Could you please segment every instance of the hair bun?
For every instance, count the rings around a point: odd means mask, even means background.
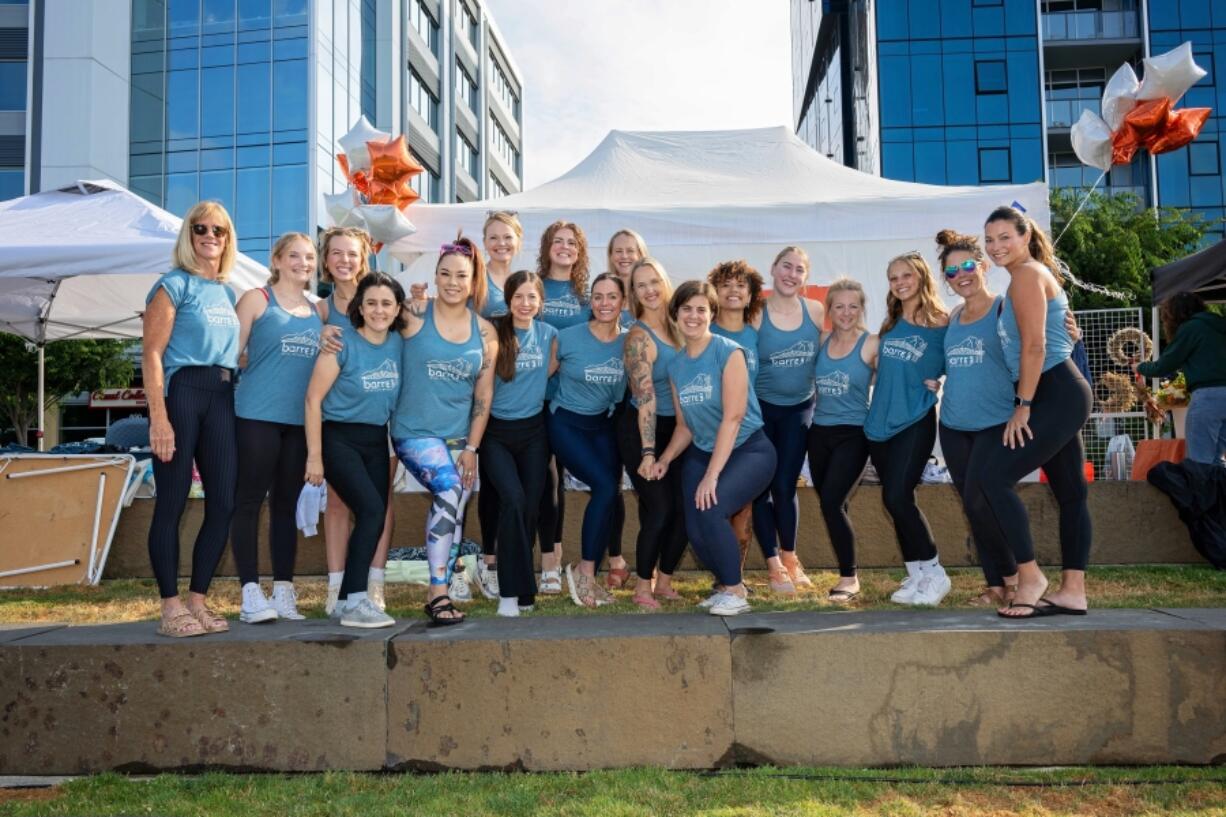
[[[936,243],[941,246],[951,246],[965,237],[951,229],[942,229],[936,236]]]

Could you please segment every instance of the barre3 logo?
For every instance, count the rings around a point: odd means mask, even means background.
[[[921,360],[928,346],[928,342],[918,336],[912,336],[887,339],[881,345],[881,355],[906,362],[913,363]]]
[[[398,390],[399,378],[397,362],[386,358],[381,365],[376,368],[363,373],[361,377],[364,391],[377,392]]]
[[[828,397],[839,397],[847,394],[850,389],[850,377],[846,372],[835,371],[816,379],[816,386],[819,396]]]
[[[310,330],[299,333],[281,336],[281,354],[290,356],[314,358],[318,350],[320,337],[317,332]]]
[[[544,355],[539,342],[538,332],[530,329],[521,340],[516,361],[516,371],[520,372],[538,369],[544,365]]]
[[[713,386],[711,376],[705,372],[697,375],[678,391],[678,400],[681,405],[687,405],[705,402],[713,398]]]
[[[228,327],[238,326],[238,321],[234,308],[227,304],[225,305],[218,305],[208,306],[203,309],[207,324],[211,326]]]
[[[544,302],[542,309],[542,314],[552,316],[570,316],[578,314],[581,310],[581,306],[577,298],[573,296],[548,299]]]
[[[624,375],[624,366],[622,357],[611,357],[603,363],[584,367],[584,381],[590,383],[614,385],[622,381]]]
[[[816,347],[813,341],[798,341],[791,346],[770,354],[768,358],[770,365],[774,367],[794,367],[811,365],[815,354]]]
[[[969,336],[956,345],[946,350],[948,368],[964,368],[982,364],[984,357],[984,341],[976,336]]]
[[[473,361],[466,356],[447,360],[430,360],[425,363],[428,378],[432,380],[442,380],[456,382],[471,380],[476,369]]]

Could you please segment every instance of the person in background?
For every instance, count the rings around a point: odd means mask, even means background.
[[[1156,361],[1134,364],[1134,371],[1144,377],[1170,377],[1182,369],[1191,398],[1186,418],[1187,459],[1204,463],[1220,463],[1226,450],[1226,318],[1209,311],[1201,297],[1194,293],[1179,293],[1160,306],[1161,325],[1168,344]]]
[[[888,281],[887,314],[879,334],[876,380],[864,429],[873,463],[881,482],[883,504],[892,519],[907,573],[891,600],[906,605],[938,605],[952,585],[941,564],[928,522],[916,504],[915,491],[933,449],[936,435],[936,395],[924,382],[940,377],[944,369],[944,338],[949,317],[939,298],[930,267],[919,252],[909,252],[892,259],[887,266]]]
[[[149,554],[161,599],[160,635],[185,637],[228,631],[228,622],[208,606],[206,595],[225,545],[233,511],[237,471],[233,382],[239,356],[239,323],[235,308],[236,296],[226,283],[235,262],[237,240],[230,217],[222,205],[212,200],[193,205],[184,218],[172,255],[173,269],[161,276],[147,296],[143,322],[142,369],[149,410],[153,472],[158,489],[148,539]],[[194,461],[205,491],[205,515],[193,548],[191,580],[186,604],[178,595],[179,525],[191,487]]]
[[[749,611],[740,563],[740,547],[730,518],[765,489],[776,469],[775,451],[762,430],[762,420],[747,368],[745,350],[735,342],[710,332],[711,319],[719,304],[714,287],[705,281],[688,281],[679,286],[670,302],[669,312],[683,334],[685,347],[669,364],[669,377],[675,408],[677,425],[671,440],[655,464],[653,479],[661,480],[680,456],[687,533],[699,559],[715,576],[716,591],[701,604],[713,615],[730,616]]]
[[[307,443],[306,481],[318,486],[325,478],[354,514],[354,524],[346,549],[346,561],[337,601],[330,616],[338,617],[342,627],[377,628],[392,626],[394,621],[368,597],[369,570],[386,518],[390,495],[386,458],[388,427],[400,388],[402,341],[400,334],[404,291],[396,280],[382,273],[371,273],[363,277],[348,305],[351,326],[344,330],[341,345],[335,353],[321,350],[306,391],[305,424]]]
[[[235,397],[237,447],[239,462],[231,541],[242,593],[240,620],[246,623],[303,619],[297,608],[293,581],[297,543],[295,515],[306,461],[305,395],[319,349],[322,319],[306,294],[317,264],[314,243],[304,234],[291,232],[281,236],[272,248],[268,285],[245,293],[236,305],[240,329],[239,345],[246,355]],[[265,497],[269,496],[269,540],[274,578],[271,604],[260,588],[257,557],[259,513]]]
[[[607,246],[607,270],[618,275],[626,289],[627,293],[632,293],[630,274],[635,265],[649,255],[646,243],[640,234],[630,229],[624,228],[614,233]],[[628,303],[622,314],[620,320],[621,327],[627,330],[636,322]]]

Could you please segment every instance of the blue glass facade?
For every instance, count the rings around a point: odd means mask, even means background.
[[[27,108],[28,62],[28,0],[0,0],[0,200],[18,197],[25,193],[25,113]]]
[[[1220,221],[1226,214],[1226,181],[1222,174],[1224,154],[1223,128],[1226,123],[1226,0],[1152,0],[1148,5],[1151,53],[1161,53],[1188,41],[1192,43],[1196,62],[1209,73],[1179,101],[1179,107],[1211,107],[1213,111],[1198,139],[1186,148],[1157,157],[1159,203],[1164,206],[1191,208],[1218,222],[1211,237],[1221,239],[1223,231]]]
[[[1025,183],[1044,179],[1042,105],[1036,4],[1031,0],[882,0],[876,3],[877,76],[880,111],[881,175],[894,179],[939,184]]]
[[[130,118],[130,188],[179,216],[200,199],[216,199],[224,203],[234,219],[240,249],[265,264],[274,238],[287,230],[309,232],[308,127],[308,0],[132,0],[132,88]]]

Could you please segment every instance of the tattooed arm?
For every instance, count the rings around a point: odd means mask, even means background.
[[[656,457],[656,422],[657,408],[652,375],[652,370],[656,353],[655,346],[642,327],[633,327],[628,334],[624,349],[624,365],[632,396],[637,403],[638,424],[643,452],[637,470],[646,479],[650,479]]]
[[[427,308],[429,304],[429,300],[418,300],[408,299],[402,304],[401,313],[405,323],[400,334],[407,339],[413,337],[419,332],[424,323]]]
[[[467,437],[467,448],[461,456],[459,464],[463,480],[466,488],[471,488],[477,474],[475,450],[479,448],[489,419],[493,392],[494,365],[498,347],[495,330],[486,319],[477,319],[483,347],[482,364],[478,372],[474,389],[469,429]]]

